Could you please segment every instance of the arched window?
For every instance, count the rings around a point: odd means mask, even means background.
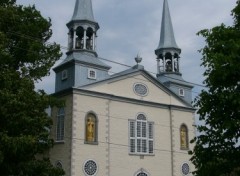
[[[144,169],[142,168],[138,170],[134,175],[135,176],[150,176],[149,173]]]
[[[83,27],[79,26],[78,28],[77,26],[76,33],[76,41],[75,48],[78,49],[83,49],[84,45],[84,31]]]
[[[180,70],[179,65],[179,58],[180,58],[178,53],[174,53],[174,70],[175,72],[179,72],[180,71],[179,68]]]
[[[57,161],[55,165],[56,167],[62,169],[63,167],[61,161]]]
[[[172,60],[172,54],[168,52],[168,53],[165,54],[166,64],[165,66],[166,70],[164,71],[168,72],[172,72],[172,63],[173,65]]]
[[[71,29],[69,31],[69,35],[68,33],[69,37],[68,44],[69,50],[72,50],[73,48],[73,43],[74,35],[74,31],[75,30]]]
[[[153,154],[153,122],[151,122],[147,121],[146,116],[143,114],[138,114],[136,120],[129,120],[129,135],[130,153],[133,154]]]
[[[135,176],[148,176],[146,173],[142,172],[140,173],[139,173]]]
[[[64,139],[64,125],[65,113],[64,108],[60,108],[57,115],[57,122],[56,137],[56,141],[63,141]]]
[[[89,27],[87,30],[86,37],[87,35],[86,45],[86,49],[89,50],[93,50],[93,33],[94,33],[92,28]]]
[[[188,144],[189,146],[188,141],[188,131],[187,126],[183,124],[182,126],[181,124],[180,131],[180,148],[183,149],[188,149]]]
[[[97,143],[97,127],[98,123],[96,115],[93,113],[88,113],[85,119],[85,141],[86,143],[95,144]]]

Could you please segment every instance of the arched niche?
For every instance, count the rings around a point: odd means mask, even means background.
[[[90,144],[97,144],[98,132],[98,120],[97,116],[94,112],[91,112],[87,113],[87,114],[85,118],[85,143]]]
[[[87,36],[86,41],[86,49],[89,50],[93,50],[93,43],[94,35],[93,37],[94,32],[92,28],[90,27],[88,27],[86,33],[86,38]]]
[[[78,49],[83,49],[84,47],[84,28],[81,26],[80,26],[76,28],[76,41],[75,48]]]
[[[183,150],[187,150],[189,148],[188,133],[188,129],[186,125],[184,124],[183,123],[180,127],[180,148]]]

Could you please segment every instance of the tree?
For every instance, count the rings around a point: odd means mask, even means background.
[[[204,82],[208,88],[207,90],[203,90],[195,101],[195,104],[200,121],[204,121],[204,125],[198,125],[197,128],[200,134],[192,141],[195,145],[194,150],[189,154],[193,154],[191,160],[196,168],[195,175],[202,176],[240,175],[240,69],[240,1],[237,0],[236,7],[232,10],[232,15],[234,19],[234,24],[231,26],[226,26],[222,24],[209,30],[203,30],[198,33],[206,39],[206,46],[201,51],[203,55],[202,64],[206,69],[204,75],[206,78]]]
[[[16,4],[16,0],[1,0],[0,5],[0,93],[0,175],[7,175],[30,176],[36,175],[41,176],[58,176],[64,174],[63,170],[53,166],[48,158],[47,153],[49,149],[53,146],[53,140],[49,138],[49,129],[51,128],[52,122],[45,110],[47,107],[61,104],[49,95],[46,94],[43,90],[35,91],[34,83],[43,77],[48,75],[50,69],[56,61],[61,55],[60,46],[55,43],[49,45],[48,41],[52,35],[51,26],[51,20],[43,18],[40,12],[36,10],[35,6],[30,6],[26,7]]]

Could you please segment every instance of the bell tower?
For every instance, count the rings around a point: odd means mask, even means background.
[[[158,80],[168,87],[179,96],[183,99],[190,104],[192,100],[191,91],[193,87],[192,85],[183,80],[182,75],[180,71],[180,58],[181,50],[178,46],[175,39],[173,27],[169,8],[168,4],[168,0],[164,0],[163,5],[162,19],[161,26],[160,39],[159,44],[156,50],[155,49],[155,53],[157,56],[157,76]]]
[[[177,45],[175,40],[173,28],[171,20],[171,18],[167,0],[164,0],[162,16],[161,30],[160,35],[160,39],[158,48],[154,51],[157,56],[157,71],[158,75],[163,74],[169,73],[180,74],[179,61],[181,50]]]
[[[97,55],[96,50],[96,34],[99,27],[98,23],[94,20],[94,17],[92,8],[92,4],[91,0],[76,0],[76,2],[74,12],[71,21],[67,24],[68,30],[69,28],[68,39],[68,48],[69,52],[80,51],[84,51],[92,53],[96,55]]]
[[[98,55],[96,51],[96,42],[97,32],[99,28],[99,24],[95,21],[93,13],[92,4],[92,0],[76,0],[75,6],[72,18],[67,24],[69,30],[68,35],[68,50],[66,53],[67,57],[65,58],[63,62],[53,69],[56,74],[55,88],[55,92],[63,91],[63,90],[74,87],[81,87],[81,86],[93,83],[97,81],[105,79],[109,77],[108,71],[111,67],[102,62]]]

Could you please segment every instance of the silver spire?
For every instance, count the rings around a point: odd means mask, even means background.
[[[94,18],[92,7],[92,1],[90,0],[76,0],[74,12],[72,18],[73,21],[78,20],[84,20],[93,21],[93,22],[95,21]]]
[[[157,49],[157,50],[162,49],[172,48],[179,50],[177,49],[181,50],[180,49],[177,45],[175,40],[173,28],[171,18],[169,9],[168,2],[167,0],[164,0],[162,16],[161,31],[160,36],[160,40],[159,45]]]

